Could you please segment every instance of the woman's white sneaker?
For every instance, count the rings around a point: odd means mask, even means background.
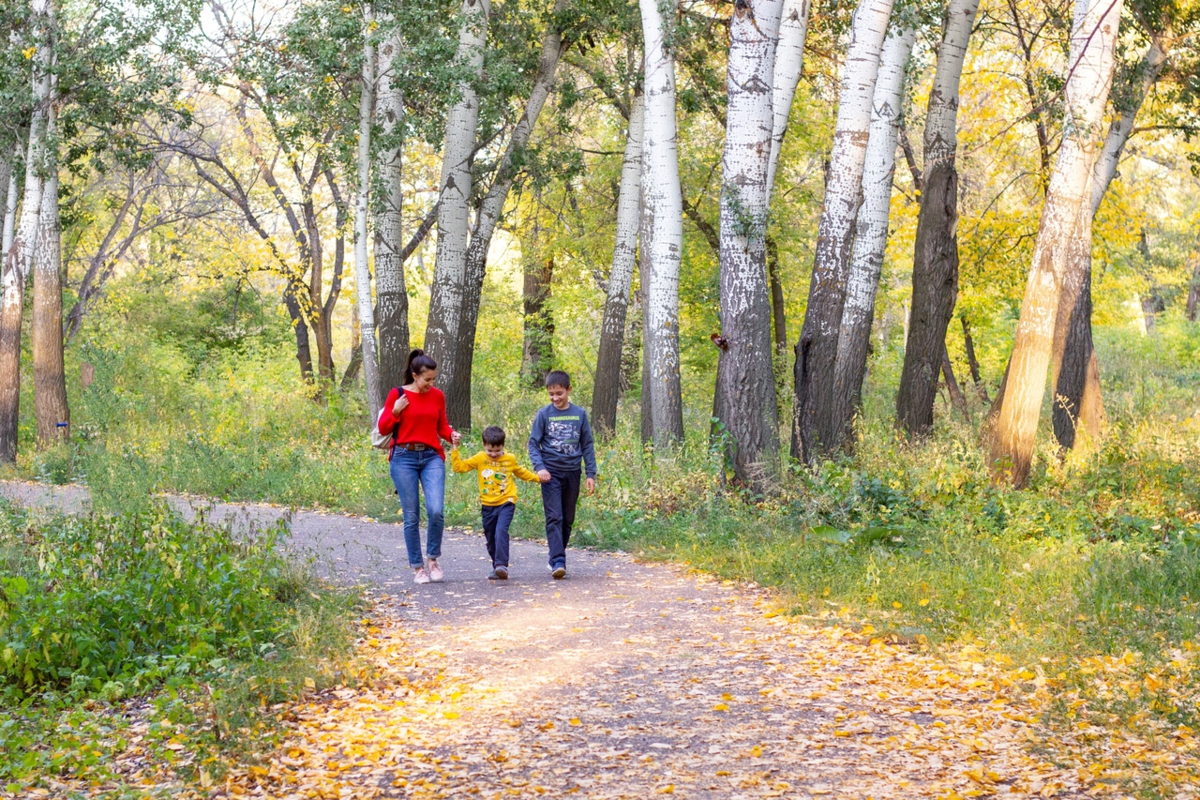
[[[438,563],[436,558],[428,558],[426,561],[426,567],[429,579],[433,582],[440,582],[444,579],[444,574]]]
[[[419,567],[415,569],[414,582],[417,584],[425,584],[430,583],[431,579],[425,568]]]

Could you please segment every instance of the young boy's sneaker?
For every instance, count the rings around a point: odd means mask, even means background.
[[[560,580],[566,577],[566,569],[564,565],[560,565],[553,568],[551,572],[552,577],[556,580]]]
[[[491,572],[488,577],[489,580],[508,580],[508,570],[504,567],[495,567]]]

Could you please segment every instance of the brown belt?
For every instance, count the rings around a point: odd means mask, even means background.
[[[393,445],[397,448],[412,451],[423,451],[431,448],[428,444],[414,442],[404,443],[398,442]]]

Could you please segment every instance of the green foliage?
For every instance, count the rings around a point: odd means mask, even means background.
[[[164,505],[126,516],[41,517],[5,504],[0,506],[0,663],[0,776],[14,792],[57,774],[120,781],[111,758],[129,745],[130,716],[113,713],[113,705],[150,691],[135,717],[148,720],[142,746],[162,770],[176,763],[182,739],[202,770],[217,772],[222,754],[271,746],[273,719],[261,710],[318,684],[327,685],[338,679],[338,665],[349,654],[356,594],[320,585],[307,566],[283,552],[287,524],[243,534],[200,520],[190,525]]]

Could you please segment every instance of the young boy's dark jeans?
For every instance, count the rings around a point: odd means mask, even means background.
[[[509,529],[514,516],[515,504],[510,502],[499,506],[482,506],[482,520],[488,554],[491,558],[493,567],[508,567],[510,544]]]
[[[581,470],[568,473],[551,473],[551,480],[541,484],[550,567],[566,566],[566,551],[575,518],[581,482]]]

